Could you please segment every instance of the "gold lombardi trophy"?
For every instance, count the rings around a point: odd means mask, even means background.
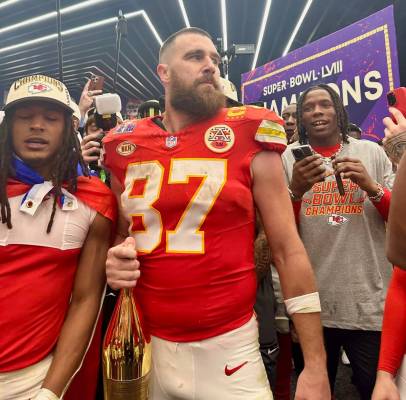
[[[137,310],[132,289],[122,289],[107,330],[103,344],[103,373],[104,395],[105,400],[148,400],[148,386],[151,367],[151,340],[142,327],[140,316]],[[120,9],[116,26],[116,59],[113,83],[114,93],[117,83],[121,38],[127,36],[127,23],[124,15]]]
[[[103,372],[104,394],[105,400],[148,400],[148,387],[151,368],[152,364],[151,359],[151,339],[144,334],[132,291],[132,289],[122,289],[107,330],[103,344]]]

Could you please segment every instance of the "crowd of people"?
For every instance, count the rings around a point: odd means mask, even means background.
[[[362,139],[362,130],[350,121],[339,95],[326,83],[310,87],[278,115],[267,108],[240,104],[234,84],[220,77],[220,57],[208,33],[198,28],[186,28],[171,35],[161,46],[157,73],[164,88],[164,97],[142,104],[138,120],[124,120],[119,112],[113,117],[118,124],[107,133],[98,125],[93,101],[102,91],[90,90],[88,81],[77,105],[62,82],[40,74],[21,78],[11,86],[0,119],[0,280],[2,289],[0,293],[0,398],[9,400],[102,399],[98,384],[102,336],[116,290],[132,287],[152,341],[153,370],[149,398],[153,400],[190,399],[214,400],[290,399],[292,367],[298,372],[295,399],[332,400],[339,361],[343,351],[349,360],[360,399],[387,400],[406,399],[406,310],[406,228],[405,199],[406,159],[402,157],[406,142],[406,119],[398,109],[389,107],[382,144]],[[294,157],[299,149],[304,157]]]

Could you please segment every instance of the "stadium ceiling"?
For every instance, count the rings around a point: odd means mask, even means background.
[[[117,91],[123,96],[145,100],[158,97],[162,92],[162,87],[155,73],[158,51],[161,43],[172,33],[190,24],[207,30],[215,40],[220,37],[229,48],[232,44],[255,44],[259,51],[255,54],[237,56],[229,65],[229,78],[239,87],[241,73],[279,57],[283,54],[336,31],[389,5],[394,3],[397,32],[398,50],[405,47],[401,44],[406,42],[406,24],[400,23],[406,20],[406,0],[352,0],[348,2],[340,0],[60,0],[64,81],[77,99],[86,80],[92,73],[105,76],[107,89],[111,89],[115,62],[116,24],[118,12],[122,10],[128,21],[128,37],[122,41]],[[56,0],[0,0],[0,90],[7,89],[13,80],[28,74],[39,73],[59,77],[59,66],[58,61]],[[404,51],[399,54],[402,83],[406,85],[406,55]]]

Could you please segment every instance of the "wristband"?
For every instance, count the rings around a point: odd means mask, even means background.
[[[289,186],[288,187],[288,191],[291,198],[291,200],[296,201],[302,201],[302,197],[298,196],[294,194]]]
[[[284,300],[288,315],[292,315],[296,313],[313,313],[320,312],[321,308],[319,294],[318,292],[311,293]]]
[[[59,397],[56,395],[50,390],[45,388],[41,388],[37,394],[32,400],[59,400]]]
[[[378,191],[376,195],[372,196],[368,196],[371,201],[376,202],[380,202],[385,193],[383,187],[378,183],[377,182],[378,190]]]

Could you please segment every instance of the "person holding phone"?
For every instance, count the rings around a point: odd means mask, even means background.
[[[363,399],[370,399],[374,384],[378,359],[384,301],[391,274],[391,267],[385,256],[385,223],[388,214],[393,176],[391,164],[383,149],[374,143],[350,138],[347,133],[348,119],[346,111],[340,98],[328,85],[321,84],[305,90],[298,102],[297,115],[300,144],[291,144],[282,156],[301,237],[310,256],[320,290],[322,310],[322,321],[327,355],[330,384],[333,392],[341,345],[346,352],[353,368],[355,383]],[[345,195],[340,194],[337,179],[341,177]]]
[[[96,82],[93,75],[86,83],[83,89],[79,102],[79,107],[81,115],[81,122],[83,123],[85,116],[88,111],[94,104],[94,97],[99,95],[103,93],[103,89],[104,79],[98,79],[96,84]]]
[[[389,260],[401,268],[406,270],[406,255],[405,246],[406,230],[405,225],[406,225],[404,209],[405,209],[405,171],[406,131],[406,117],[396,108],[390,106],[389,110],[396,121],[396,123],[387,117],[383,121],[386,127],[385,131],[384,146],[393,150],[393,158],[399,165],[396,181],[396,191],[394,195],[394,203],[390,215],[388,227],[387,255]],[[402,158],[402,164],[400,164]]]
[[[385,127],[385,136],[383,140],[383,145],[386,152],[391,161],[397,166],[406,148],[406,119],[400,110],[394,107],[389,107],[389,110],[392,115],[392,118],[387,117],[383,120]]]
[[[392,119],[388,117],[384,118],[385,131],[384,146],[389,146],[389,153],[393,162],[400,163],[393,190],[393,198],[388,220],[387,241],[387,257],[396,266],[390,284],[385,304],[385,309],[382,333],[382,341],[376,382],[372,400],[406,400],[406,337],[404,333],[406,329],[406,316],[405,312],[406,302],[406,220],[405,216],[406,198],[406,159],[404,154],[406,146],[406,118],[399,109],[390,106],[389,110],[392,115]]]

